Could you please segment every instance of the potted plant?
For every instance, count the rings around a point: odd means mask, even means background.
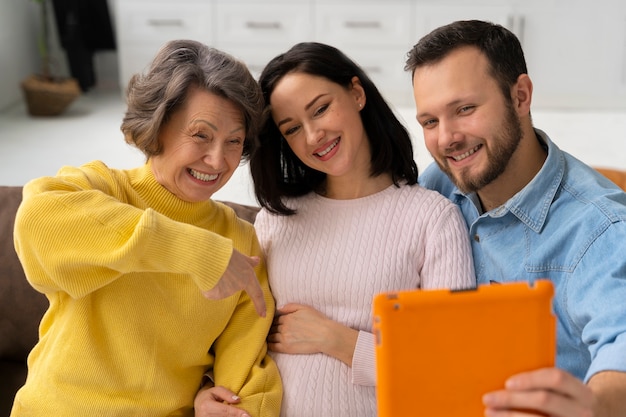
[[[39,39],[39,51],[41,59],[41,73],[32,75],[22,81],[21,85],[26,101],[29,114],[36,116],[53,116],[63,113],[70,104],[80,95],[81,91],[78,82],[72,78],[57,77],[52,74],[52,60],[50,55],[49,38],[49,7],[48,0],[32,0],[39,4],[42,23]]]

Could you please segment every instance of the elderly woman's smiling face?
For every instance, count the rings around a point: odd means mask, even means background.
[[[185,104],[171,115],[170,119],[161,128],[158,139],[162,145],[163,152],[151,158],[153,172],[157,181],[168,190],[181,199],[190,202],[206,201],[228,181],[241,160],[246,131],[242,113],[232,101],[198,88],[191,88],[188,93]]]

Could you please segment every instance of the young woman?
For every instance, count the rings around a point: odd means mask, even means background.
[[[278,309],[268,340],[283,379],[284,393],[281,416],[376,416],[374,349],[371,313],[373,295],[385,291],[418,288],[467,288],[475,285],[468,233],[458,209],[448,200],[417,185],[417,170],[408,133],[363,70],[336,48],[318,43],[301,43],[273,59],[261,74],[260,83],[268,109],[268,117],[261,131],[259,145],[251,159],[251,170],[258,199],[262,207],[255,224],[260,242],[267,259],[270,284]]]

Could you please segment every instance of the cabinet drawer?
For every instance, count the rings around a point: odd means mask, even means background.
[[[381,46],[386,45],[401,46],[410,45],[413,38],[411,19],[412,14],[413,2],[404,1],[402,2],[368,3],[360,2],[358,6],[346,4],[332,4],[324,3],[316,5],[316,32],[321,42],[339,46],[344,45],[366,45]]]
[[[146,43],[147,44],[130,45],[118,50],[120,87],[124,92],[128,85],[129,80],[135,73],[144,72],[152,61],[161,45]]]
[[[228,52],[245,63],[255,79],[258,79],[262,71],[269,61],[278,55],[287,51],[290,46],[278,45],[273,45],[262,48],[254,48],[254,46],[237,46],[228,48]]]
[[[147,41],[158,43],[173,39],[192,39],[207,43],[212,42],[212,4],[203,2],[177,3],[162,3],[128,2],[122,0],[118,2],[118,34],[120,42]]]
[[[394,47],[375,49],[364,47],[348,47],[341,50],[360,66],[367,74],[389,103],[393,103],[397,105],[412,105],[413,99],[411,77],[409,72],[404,71],[405,60],[407,49],[399,47]]]
[[[288,46],[301,41],[310,40],[313,34],[311,18],[311,5],[307,2],[279,3],[250,3],[246,4],[236,3],[220,3],[216,5],[217,42],[222,45],[243,45],[247,46],[277,44]]]

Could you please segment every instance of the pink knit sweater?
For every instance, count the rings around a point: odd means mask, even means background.
[[[456,206],[439,194],[417,186],[391,186],[376,194],[354,200],[333,200],[311,193],[303,197],[287,201],[288,206],[298,210],[294,216],[276,216],[263,209],[259,212],[255,224],[260,242],[267,258],[270,285],[278,307],[292,302],[310,305],[330,318],[360,331],[351,369],[339,360],[323,354],[297,355],[273,353],[283,379],[284,391],[282,416],[292,417],[321,416],[376,416],[374,339],[371,333],[372,321],[371,316],[373,295],[384,291],[417,288],[465,288],[475,285],[475,280],[467,228]]]

